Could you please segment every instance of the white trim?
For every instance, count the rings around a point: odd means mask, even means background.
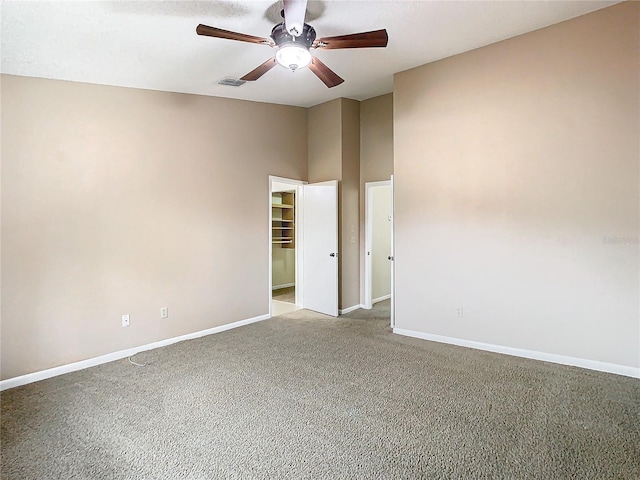
[[[140,346],[114,352],[104,355],[32,373],[0,381],[0,391],[12,388],[91,367],[114,361],[134,355],[141,352],[167,346],[178,342],[197,338],[221,332],[265,320],[271,318],[270,314],[266,314],[247,319],[179,336]]]
[[[406,336],[432,341],[509,355],[560,364],[573,366],[631,377],[640,378],[640,368],[597,361],[561,355],[503,346],[444,336],[397,328],[393,328],[393,333]]]
[[[393,173],[390,177],[391,193],[391,216],[392,220],[391,225],[391,254],[392,258],[391,265],[391,290],[390,313],[390,327],[395,328],[395,280],[396,276],[395,271],[396,260],[395,245],[395,182]]]
[[[293,287],[295,286],[295,282],[293,283],[291,283],[274,286],[273,285],[272,290],[284,289],[285,288]]]
[[[389,295],[382,296],[372,300],[372,304],[374,304],[391,298],[391,294],[387,294]]]
[[[362,304],[358,304],[344,309],[339,310],[339,314],[341,315],[346,314],[361,308],[365,308],[364,307]]]

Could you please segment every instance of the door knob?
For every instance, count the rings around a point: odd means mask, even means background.
[[[337,255],[337,253],[330,253],[330,257],[336,257]]]
[[[388,260],[393,261],[393,257],[392,256],[388,256]]]

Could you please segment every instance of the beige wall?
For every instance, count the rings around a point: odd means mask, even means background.
[[[340,194],[340,223],[342,231],[341,236],[341,299],[340,308],[344,309],[360,304],[360,254],[359,245],[360,231],[359,208],[360,146],[360,101],[342,98],[342,172]]]
[[[359,285],[360,279],[359,252],[358,248],[359,228],[358,196],[360,147],[359,142],[359,101],[340,98],[308,109],[308,167],[310,183],[332,180],[339,180],[339,217],[338,221],[339,247],[338,267],[339,273],[339,308],[343,309],[359,304]],[[350,240],[355,237],[355,244]]]
[[[295,283],[295,249],[291,248],[283,248],[277,244],[273,244],[272,261],[272,284],[273,288],[284,286],[289,286]]]
[[[639,56],[640,3],[626,2],[573,20],[396,75],[394,84],[396,273],[396,322],[398,328],[634,367],[640,366],[639,258]],[[456,308],[464,307],[464,317],[456,317]]]
[[[321,182],[331,180],[340,180],[342,172],[342,124],[341,119],[342,103],[340,98],[309,108],[307,112],[308,129],[307,133],[308,139],[308,179],[310,183]]]
[[[365,245],[365,183],[369,182],[389,180],[393,172],[393,94],[387,94],[360,102],[360,233],[360,265],[361,285],[360,292],[361,304],[365,301],[364,285]]]
[[[307,126],[305,109],[232,100],[2,75],[2,324],[2,379],[12,377],[268,313],[268,174],[298,179],[307,178]],[[275,117],[285,136],[275,135],[269,127]],[[131,314],[131,327],[122,328],[120,315]],[[169,319],[159,319],[159,308],[169,306]]]
[[[360,171],[363,193],[364,191],[364,183],[368,182],[389,180],[393,172],[393,94],[390,93],[360,102],[360,140],[361,154]]]

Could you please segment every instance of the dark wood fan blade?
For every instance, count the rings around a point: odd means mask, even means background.
[[[272,68],[277,64],[275,58],[271,58],[241,78],[240,80],[249,81],[254,81],[258,79]]]
[[[226,39],[241,41],[260,44],[272,45],[272,43],[269,39],[235,32],[225,30],[200,24],[196,29],[196,33],[199,35],[208,36]]]
[[[388,37],[386,29],[381,29],[381,30],[338,36],[321,38],[315,41],[312,46],[313,48],[332,49],[359,48],[380,47],[386,47],[388,42]]]
[[[340,77],[328,67],[317,58],[313,57],[310,64],[309,63],[309,68],[327,87],[331,88],[337,86],[345,81]]]

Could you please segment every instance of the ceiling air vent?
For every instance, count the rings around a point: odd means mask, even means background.
[[[238,79],[231,77],[225,77],[216,83],[220,85],[228,86],[237,87],[241,86],[246,83],[246,81]]]

